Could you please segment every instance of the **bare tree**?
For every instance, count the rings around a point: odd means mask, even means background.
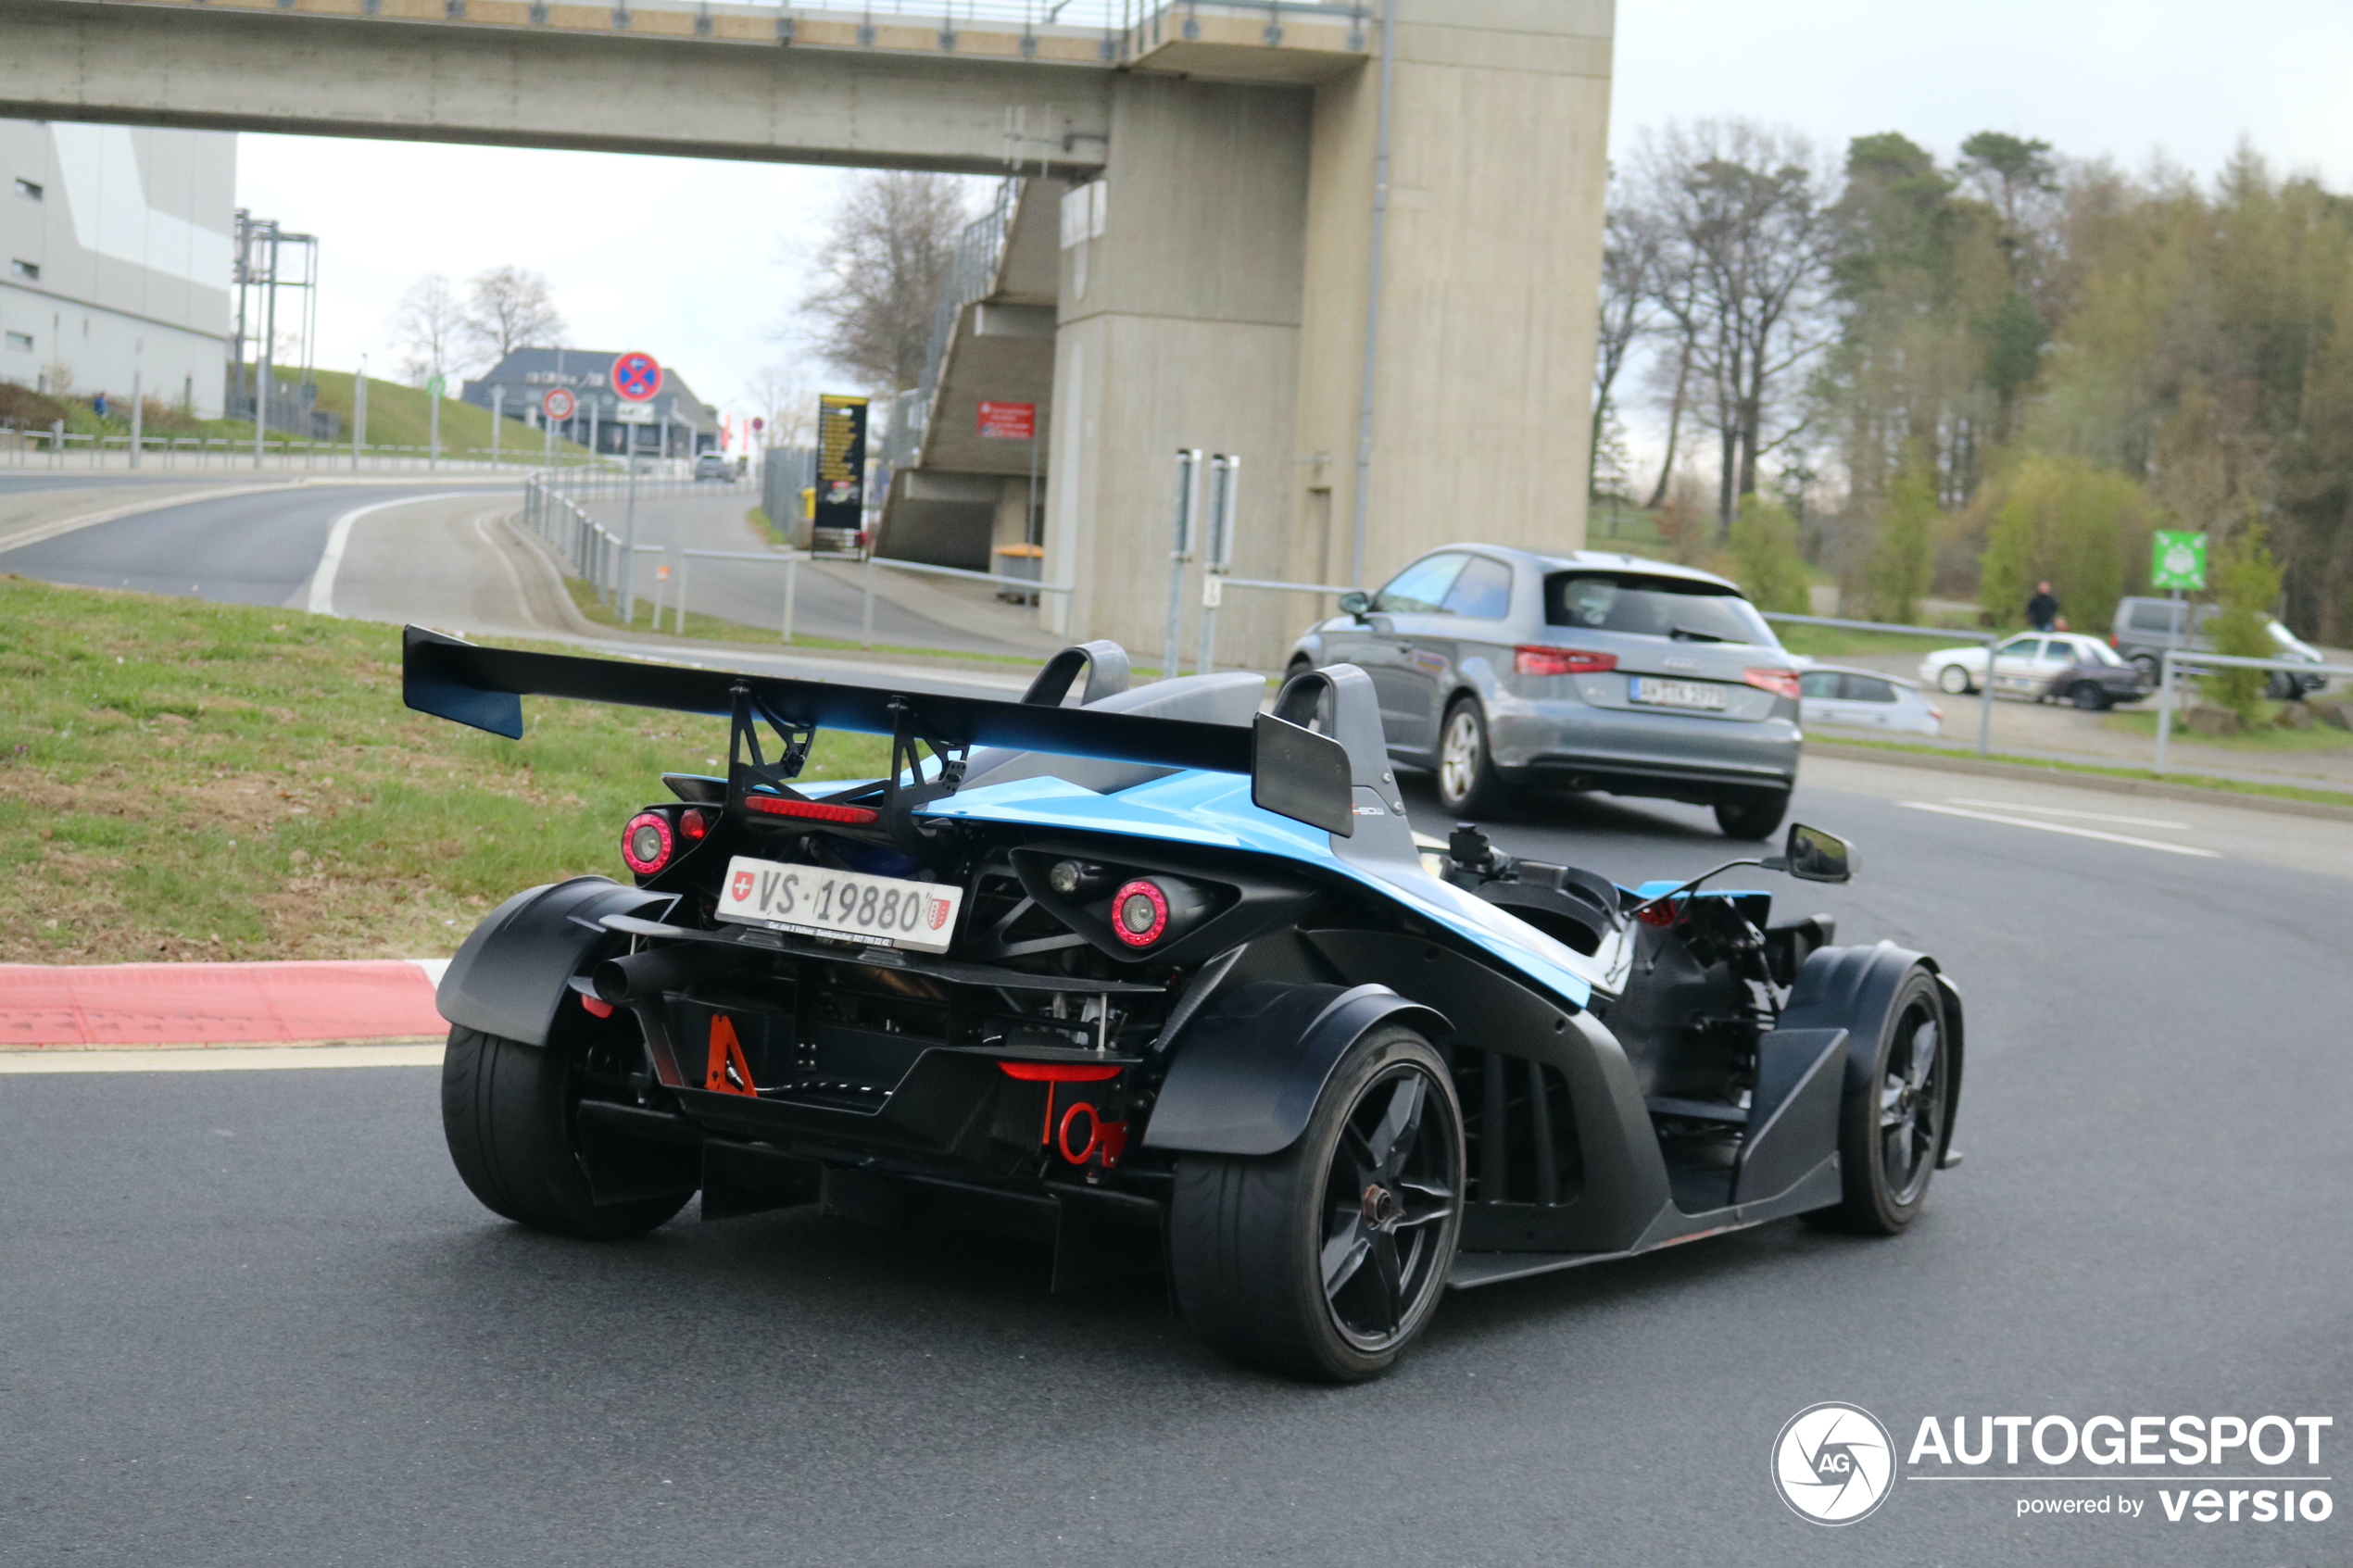
[[[408,382],[421,385],[433,375],[446,375],[456,366],[465,330],[464,314],[447,277],[434,272],[420,276],[404,294],[390,321],[405,355],[401,371]]]
[[[796,366],[772,365],[754,373],[747,391],[758,416],[766,422],[759,443],[763,446],[808,447],[815,445],[816,391],[804,373]]]
[[[1589,460],[1589,492],[1594,483],[1614,406],[1614,387],[1637,342],[1651,329],[1655,310],[1653,273],[1657,249],[1655,232],[1635,210],[1613,203],[1605,220]]]
[[[567,327],[553,303],[547,278],[534,270],[510,265],[488,269],[472,278],[462,326],[466,338],[481,356],[495,363],[522,346],[553,346],[564,334]]]
[[[1692,411],[1719,436],[1718,529],[1727,531],[1741,497],[1755,491],[1759,461],[1800,427],[1772,428],[1800,381],[1803,366],[1825,342],[1823,295],[1831,235],[1824,197],[1828,181],[1812,146],[1802,136],[1741,120],[1705,120],[1642,136],[1636,157],[1637,206],[1657,231],[1660,303],[1680,328],[1690,370],[1702,378]]]
[[[863,174],[852,182],[831,220],[828,234],[815,257],[818,283],[799,307],[799,316],[812,328],[816,349],[826,361],[875,390],[904,391],[919,383],[937,300],[945,284],[956,241],[968,220],[962,184],[954,177],[904,172]]]

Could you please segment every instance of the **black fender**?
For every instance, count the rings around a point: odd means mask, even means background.
[[[1444,1016],[1382,985],[1291,985],[1271,982],[1241,986],[1187,1025],[1144,1133],[1144,1146],[1173,1150],[1246,1156],[1271,1156],[1287,1148],[1303,1133],[1331,1073],[1349,1049],[1372,1030],[1389,1023],[1405,1023],[1428,1035],[1451,1029]]]
[[[668,906],[675,896],[622,885],[601,876],[585,876],[526,890],[503,903],[472,930],[450,963],[437,988],[436,1008],[448,1022],[536,1047],[547,1045],[557,1009],[569,994],[569,983],[595,951],[624,940],[598,927],[607,914],[643,914],[652,906]]]
[[[1804,962],[1776,1026],[1779,1030],[1846,1028],[1850,1035],[1843,1082],[1847,1093],[1868,1088],[1877,1043],[1885,1027],[1896,990],[1914,968],[1925,968],[1936,980],[1945,1017],[1944,1042],[1948,1091],[1941,1160],[1949,1148],[1959,1103],[1965,1062],[1965,1033],[1960,994],[1931,958],[1884,940],[1871,947],[1833,947],[1816,949]]]

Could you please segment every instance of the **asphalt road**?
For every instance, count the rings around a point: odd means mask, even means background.
[[[577,638],[560,607],[562,591],[542,556],[510,534],[498,519],[514,506],[511,482],[473,486],[447,480],[416,484],[321,485],[179,501],[0,552],[0,570],[55,583],[302,608],[339,518],[366,508],[348,532],[333,585],[333,610],[346,616],[497,634]],[[675,547],[758,549],[741,513],[748,501],[733,493],[640,502],[644,539]],[[765,626],[780,614],[783,571],[755,563],[702,559],[692,564],[693,608]],[[915,612],[877,596],[873,630],[875,643],[1001,655],[1036,651],[961,624]],[[849,640],[862,635],[862,596],[853,579],[805,565],[800,571],[796,628],[799,634]],[[843,668],[786,656],[744,662],[841,679]],[[47,488],[37,472],[20,484],[0,473],[0,501]],[[61,475],[57,488],[121,487],[121,477]],[[711,644],[676,645],[689,659],[711,655]],[[648,590],[654,565],[640,562]]]
[[[874,1233],[793,1213],[702,1226],[689,1214],[640,1243],[592,1247],[497,1223],[464,1192],[441,1148],[434,1074],[421,1069],[0,1078],[0,1560],[12,1563],[982,1564],[2303,1564],[2353,1561],[2341,1454],[2353,1439],[2353,1161],[2342,1126],[2353,1083],[2343,997],[2353,827],[1954,775],[1839,763],[1812,770],[1797,813],[1861,843],[1861,879],[1830,889],[1741,872],[1797,907],[1836,913],[1845,940],[1889,937],[1939,955],[1968,996],[1969,1060],[1957,1141],[1969,1163],[1937,1178],[1923,1220],[1895,1241],[1831,1237],[1786,1222],[1622,1263],[1458,1294],[1392,1376],[1358,1389],[1302,1387],[1233,1370],[1193,1344],[1150,1283],[1051,1298],[1039,1254],[937,1232]],[[2333,1415],[2319,1470],[2338,1505],[2325,1524],[2167,1524],[2151,1485],[1903,1484],[1875,1516],[1840,1530],[1799,1520],[1768,1485],[1768,1446],[1799,1409],[1830,1399],[1863,1405],[1908,1444],[1924,1415]],[[1729,851],[1692,809],[1592,802],[1496,830],[1509,848],[1572,859],[1626,881],[1705,869]],[[2108,1493],[2146,1500],[2143,1517],[2017,1517],[2020,1499]]]
[[[313,487],[193,500],[83,528],[0,554],[0,570],[57,583],[251,604],[299,607],[338,517],[362,506],[448,491],[447,483],[409,488],[393,486]]]

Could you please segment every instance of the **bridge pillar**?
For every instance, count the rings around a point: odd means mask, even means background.
[[[1040,611],[1069,635],[1115,635],[1141,653],[1162,641],[1175,450],[1187,445],[1243,458],[1238,576],[1342,583],[1353,581],[1358,441],[1379,84],[1378,61],[1353,64],[1308,86],[1220,84],[1151,75],[1151,56],[1113,83],[1110,149],[1099,214],[1082,186],[1065,215],[1046,566],[1078,591]],[[1461,538],[1564,551],[1584,544],[1591,386],[1606,162],[1612,0],[1400,0],[1364,574],[1375,587],[1419,550]],[[1219,617],[1220,659],[1268,668],[1329,599],[1254,592],[1229,594]],[[1199,563],[1186,590],[1185,668],[1195,657]]]

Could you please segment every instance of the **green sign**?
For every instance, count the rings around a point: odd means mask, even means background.
[[[2160,589],[2201,590],[2205,588],[2208,536],[2202,533],[2158,531],[2153,536],[2152,586]]]
[[[430,396],[437,398],[445,396],[447,383],[445,377],[437,373],[429,378],[424,387]],[[2180,536],[2183,537],[2199,537],[2202,546],[2202,536]]]

